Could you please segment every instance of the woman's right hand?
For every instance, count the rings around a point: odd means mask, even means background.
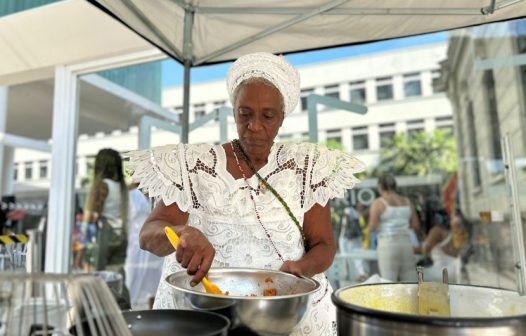
[[[164,227],[169,226],[179,235],[179,243],[176,254],[176,259],[187,271],[189,275],[193,275],[192,281],[192,285],[199,283],[208,272],[211,266],[215,254],[215,250],[204,234],[196,228],[187,225],[189,215],[187,212],[181,211],[176,203],[166,206],[163,202],[159,202],[146,221],[143,226],[140,233],[140,247],[158,256],[167,256],[175,251],[165,234]]]
[[[191,286],[196,286],[208,272],[212,264],[215,253],[215,250],[212,245],[203,233],[197,229],[186,225],[180,232],[179,237],[179,242],[176,253],[176,258],[182,267],[186,268],[189,275],[193,275],[191,282]]]

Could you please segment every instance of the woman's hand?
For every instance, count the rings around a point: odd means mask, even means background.
[[[285,261],[281,267],[280,270],[281,271],[292,274],[298,276],[302,276],[304,275],[299,261]]]
[[[191,286],[196,286],[208,272],[212,264],[215,253],[215,250],[212,245],[201,231],[193,227],[185,226],[180,232],[179,236],[180,238],[176,253],[176,258],[182,267],[186,268],[189,275],[193,275],[191,282]]]

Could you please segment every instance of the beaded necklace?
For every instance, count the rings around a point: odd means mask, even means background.
[[[250,185],[242,167],[241,167],[236,150],[237,149],[242,156],[245,162],[267,189],[271,191],[285,208],[292,219],[300,231],[304,244],[305,250],[307,246],[303,230],[299,224],[298,220],[295,217],[290,208],[276,190],[264,179],[259,175],[243,150],[238,140],[236,139],[231,142],[231,147],[238,167],[248,188],[249,194],[253,204],[257,220],[260,225],[263,229],[277,254],[282,262],[286,262],[274,243],[269,232],[263,224],[257,207],[255,199],[252,193]],[[318,304],[325,296],[328,293],[329,281],[325,274],[325,278],[327,282],[322,296],[318,299],[313,301],[314,305]]]
[[[232,150],[238,167],[248,188],[249,194],[253,204],[257,220],[260,225],[263,229],[265,233],[279,257],[282,262],[285,262],[284,258],[275,245],[272,239],[270,234],[266,228],[263,224],[261,220],[261,217],[257,208],[257,207],[254,196],[253,196],[250,185],[242,167],[241,166],[235,149],[233,143],[235,142],[231,142]]]
[[[272,193],[282,205],[285,209],[290,218],[291,218],[298,229],[301,235],[305,248],[307,247],[306,240],[303,230],[299,222],[292,212],[289,206],[278,192],[260,175],[252,164],[248,157],[241,146],[240,141],[236,139],[231,142],[232,149],[234,153],[238,166],[242,173],[243,177],[245,177],[243,170],[239,164],[237,155],[236,150],[240,153],[243,159],[248,166],[257,177],[266,190],[270,190]]]

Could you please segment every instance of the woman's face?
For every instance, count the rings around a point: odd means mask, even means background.
[[[281,96],[280,92],[274,87],[261,82],[245,83],[238,89],[236,98],[234,104],[234,113],[239,139],[243,147],[247,153],[254,154],[268,154],[284,118]]]

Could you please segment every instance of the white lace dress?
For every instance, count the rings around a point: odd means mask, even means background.
[[[189,213],[188,225],[197,228],[206,235],[216,251],[212,267],[237,267],[279,269],[282,263],[256,216],[249,192],[253,194],[263,224],[285,260],[299,260],[305,252],[300,232],[281,204],[271,192],[260,190],[257,176],[252,176],[248,181],[249,187],[244,179],[236,179],[226,170],[226,155],[222,145],[190,145],[178,144],[153,148],[148,150],[131,152],[129,168],[134,171],[133,179],[152,197],[161,197],[166,205],[176,203],[181,210]],[[282,196],[300,223],[303,223],[304,214],[316,203],[325,206],[331,198],[344,196],[344,191],[353,187],[359,181],[352,175],[364,169],[363,162],[346,153],[307,143],[301,144],[275,144],[271,148],[268,163],[258,171]],[[320,274],[313,277],[321,283],[321,290],[314,296],[304,319],[292,335],[336,335],[335,309],[330,298],[332,290],[324,275]],[[165,258],[162,277],[155,300],[155,309],[189,308],[183,297],[178,297],[164,281],[166,275],[181,270],[174,253]]]

